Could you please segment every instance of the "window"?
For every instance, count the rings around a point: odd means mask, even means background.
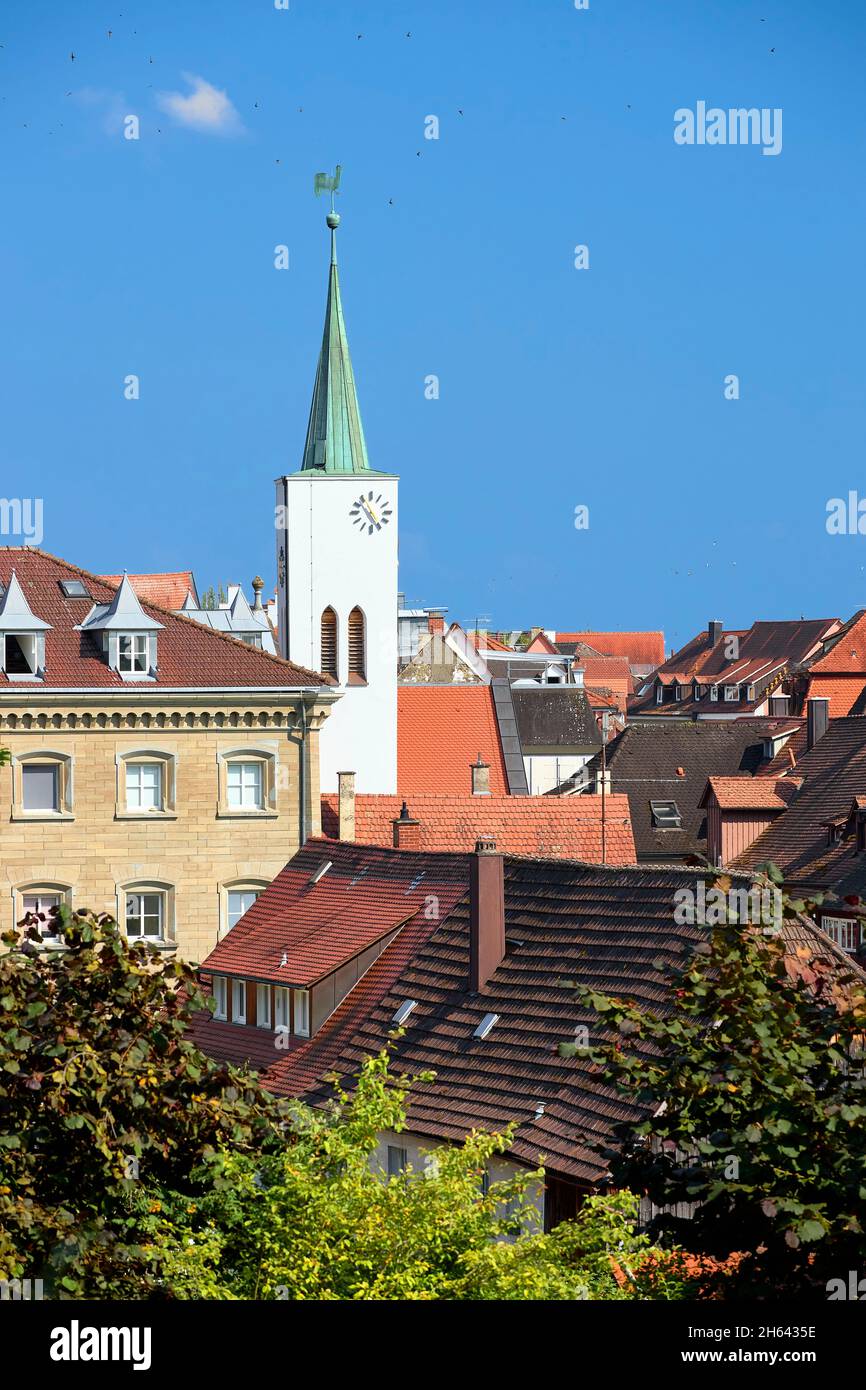
[[[126,762],[126,806],[129,811],[161,811],[163,807],[163,788],[162,767],[160,763],[137,762]]]
[[[309,1037],[310,1033],[309,993],[307,990],[295,989],[293,993],[294,1021],[294,1032],[297,1036]]]
[[[270,986],[266,984],[258,984],[256,994],[256,1022],[258,1027],[270,1030],[271,1026],[271,993]]]
[[[713,702],[717,702],[719,697],[718,687],[713,684],[710,688],[710,700]]]
[[[255,902],[261,890],[252,888],[250,889],[233,889],[228,892],[227,899],[227,923],[229,930],[233,927]]]
[[[664,686],[659,682],[656,687],[656,704],[662,704],[664,699]]]
[[[322,612],[321,623],[321,654],[320,661],[322,673],[337,681],[338,677],[337,617],[332,607],[328,607]]]
[[[387,1157],[388,1173],[389,1177],[399,1176],[408,1166],[408,1157],[407,1150],[403,1147],[387,1145]]]
[[[217,750],[219,798],[218,816],[244,816],[275,817],[279,814],[278,803],[278,744],[266,743]],[[257,883],[250,884],[235,882],[232,887],[259,887]]]
[[[366,659],[365,620],[361,609],[356,607],[349,615],[348,624],[348,673],[349,683],[364,683],[366,679]]]
[[[262,764],[258,761],[243,762],[235,761],[228,763],[227,773],[228,805],[230,809],[253,810],[263,809],[262,786]]]
[[[60,589],[67,598],[84,599],[90,599],[91,597],[84,583],[79,579],[60,581]]]
[[[287,1032],[289,1028],[289,989],[276,987],[274,991],[274,1030]]]
[[[232,981],[232,1022],[238,1024],[246,1024],[246,981],[237,979]]]
[[[165,898],[163,892],[133,892],[126,895],[125,918],[127,937],[137,939],[162,939],[164,934],[165,910]]]
[[[148,670],[148,639],[147,634],[120,634],[118,638],[118,671],[122,674],[146,674]]]
[[[24,811],[30,812],[37,811],[59,812],[60,808],[59,793],[59,770],[57,765],[52,763],[28,763],[22,767],[22,804]]]
[[[753,685],[748,685],[746,692],[746,697],[749,702],[754,701],[756,697],[756,687]]]
[[[724,688],[724,700],[728,702],[734,702],[739,700],[740,696],[740,688],[736,685],[730,686],[726,685]]]
[[[651,801],[650,803],[653,827],[663,829],[682,829],[682,818],[675,801]]]
[[[9,676],[32,676],[37,674],[38,660],[36,635],[22,633],[17,635],[7,634],[4,640],[4,663],[3,668]]]
[[[223,1021],[227,1020],[227,981],[225,977],[219,976],[214,976],[212,982],[213,990],[213,994],[216,1006],[214,1014],[215,1019]]]
[[[239,634],[242,641],[246,644],[256,648],[262,648],[262,635],[259,633],[248,633],[244,634]]]
[[[58,907],[64,900],[64,894],[57,892],[43,892],[38,891],[22,894],[22,910],[24,915],[31,914],[44,916],[46,920],[40,923],[40,929],[42,937],[51,940],[57,940],[56,921],[52,914],[54,908]]]
[[[860,922],[856,919],[824,916],[821,920],[821,925],[823,929],[834,943],[846,951],[852,953],[856,952],[860,944]]]

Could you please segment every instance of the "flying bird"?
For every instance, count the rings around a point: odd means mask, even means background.
[[[70,60],[74,62],[75,58],[74,52],[70,52]]]

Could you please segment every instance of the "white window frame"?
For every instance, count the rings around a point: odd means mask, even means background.
[[[850,954],[855,954],[861,944],[861,925],[859,919],[831,916],[823,916],[821,920],[821,928],[834,943],[843,950]]]
[[[219,911],[219,939],[223,938],[231,928],[230,917],[230,902],[232,893],[253,893],[257,899],[264,892],[268,885],[268,880],[244,877],[223,882],[219,886],[219,896],[220,900]]]
[[[165,895],[161,890],[153,889],[136,888],[127,891],[125,895],[124,918],[124,927],[128,940],[164,942],[166,931],[166,906]],[[158,920],[158,929],[156,933],[143,931],[130,931],[130,922],[138,921],[141,925],[145,918],[154,916],[153,912],[145,912],[144,899],[155,899],[158,907],[156,915]],[[139,911],[130,918],[129,901],[138,899]]]
[[[231,1023],[241,1025],[245,1025],[247,1021],[246,1010],[246,981],[232,978],[231,983]]]
[[[150,668],[150,643],[148,633],[134,632],[122,632],[118,634],[117,657],[117,671],[124,676],[148,676]],[[128,652],[123,651],[125,643],[129,648]],[[137,664],[140,659],[142,665]]]
[[[120,748],[115,754],[116,770],[116,794],[115,819],[177,819],[176,789],[177,785],[177,755],[168,749],[156,747]],[[158,808],[133,808],[129,805],[127,772],[132,766],[154,764],[160,766],[161,804]]]
[[[740,689],[739,685],[724,685],[724,702],[738,702],[740,698]]]
[[[270,985],[259,983],[256,989],[256,1026],[272,1032],[272,1016],[271,989]]]
[[[304,1038],[310,1038],[310,990],[296,988],[292,990],[293,1018],[293,1031],[296,1036]]]
[[[656,688],[656,703],[660,705],[663,703],[664,693],[664,688],[662,683],[658,681]]]
[[[274,1031],[288,1033],[290,1029],[290,990],[286,987],[274,987]]]
[[[125,762],[126,805],[129,812],[147,813],[160,812],[164,809],[164,773],[163,764],[159,761],[134,760],[127,758]],[[145,774],[149,775],[147,780],[156,782],[154,786],[145,786]],[[137,797],[138,804],[134,804]]]
[[[709,688],[710,700],[713,702],[717,702],[719,698],[719,689],[717,685],[711,685]]]
[[[218,816],[236,818],[276,818],[279,813],[277,792],[279,764],[278,744],[268,745],[262,744],[221,749],[217,750],[218,776]],[[257,765],[260,793],[259,802],[255,805],[232,804],[229,799],[230,770],[239,764]]]
[[[229,810],[245,812],[264,810],[265,790],[264,768],[261,759],[247,759],[235,758],[227,764],[227,803]],[[233,800],[233,791],[239,796],[239,800]],[[252,799],[248,799],[248,793],[252,793]],[[233,787],[235,781],[237,786]]]
[[[176,914],[174,885],[161,880],[140,878],[118,885],[117,894],[117,921],[121,923],[128,940],[135,942],[142,942],[166,949],[175,947],[175,928]],[[158,895],[161,900],[159,936],[130,935],[127,928],[127,898],[152,894]]]
[[[225,976],[213,975],[212,980],[212,990],[216,1007],[213,1016],[216,1021],[227,1021],[227,980]]]
[[[18,885],[13,889],[13,927],[16,927],[30,909],[25,906],[27,898],[53,898],[71,907],[72,890],[70,885],[64,883],[38,880]],[[43,939],[48,942],[56,942],[58,939],[56,935],[43,932]]]
[[[386,1157],[387,1163],[387,1172],[389,1177],[396,1177],[405,1172],[409,1162],[407,1148],[403,1146],[394,1144],[388,1144]]]

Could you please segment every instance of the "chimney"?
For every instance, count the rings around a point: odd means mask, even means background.
[[[440,615],[432,614],[428,616],[428,632],[431,634],[442,634],[444,631],[444,618]]]
[[[829,698],[812,697],[807,702],[807,751],[811,750],[820,738],[826,733],[829,722]]]
[[[611,774],[609,770],[602,772],[600,768],[595,770],[594,779],[594,791],[595,795],[602,796],[602,790],[607,797],[611,794]]]
[[[420,838],[421,822],[412,818],[407,807],[407,803],[403,801],[399,817],[392,820],[393,836],[393,847],[399,849],[420,849]]]
[[[490,766],[482,761],[481,753],[479,751],[477,762],[470,765],[472,793],[473,796],[490,796]]]
[[[505,925],[503,856],[496,852],[495,839],[483,838],[476,841],[475,852],[470,861],[470,940],[469,991],[475,994],[483,989],[505,956]]]
[[[338,773],[338,838],[342,841],[354,841],[356,833],[355,814],[355,771],[343,771]]]
[[[264,587],[264,580],[259,576],[255,576],[252,581],[252,586],[254,593],[253,611],[261,611],[263,608],[261,595]]]
[[[721,638],[723,634],[723,623],[719,620],[711,620],[708,624],[708,635],[709,643],[711,647],[715,646]]]
[[[584,665],[580,663],[576,663],[573,667],[574,685],[582,688],[584,685],[585,671],[586,669]]]

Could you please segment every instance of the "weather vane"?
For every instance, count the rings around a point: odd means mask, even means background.
[[[314,193],[317,197],[322,193],[330,192],[331,198],[331,212],[334,213],[334,198],[339,189],[341,174],[341,166],[337,164],[333,177],[324,172],[314,174]]]

